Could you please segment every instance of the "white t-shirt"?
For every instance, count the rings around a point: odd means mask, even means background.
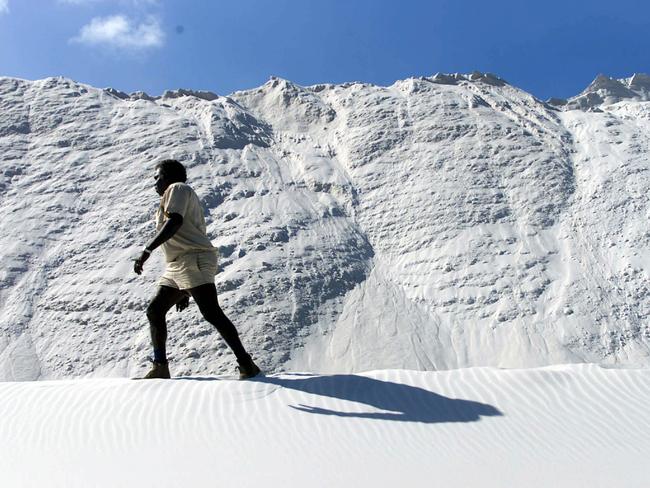
[[[166,262],[174,261],[177,257],[189,252],[206,251],[217,252],[217,248],[213,246],[206,233],[206,227],[202,205],[197,195],[191,187],[184,183],[178,182],[170,185],[164,193],[161,199],[160,206],[156,213],[156,227],[159,231],[172,213],[180,214],[183,218],[183,224],[174,235],[161,246],[165,255]]]

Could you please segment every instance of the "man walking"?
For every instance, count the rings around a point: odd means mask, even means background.
[[[157,293],[148,306],[147,311],[154,353],[152,369],[143,379],[170,378],[166,349],[167,330],[165,315],[175,305],[179,311],[189,306],[189,295],[194,298],[203,317],[217,329],[237,358],[240,379],[252,378],[261,372],[241,343],[237,330],[219,306],[214,280],[218,267],[217,263],[218,253],[207,236],[203,209],[197,194],[186,182],[186,170],[179,161],[168,159],[155,165],[155,190],[162,198],[156,217],[157,234],[145,247],[140,256],[135,260],[134,271],[140,276],[144,265],[153,250],[162,245],[166,261],[166,271],[159,281]]]

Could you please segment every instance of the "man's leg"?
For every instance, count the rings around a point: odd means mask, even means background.
[[[208,283],[189,290],[198,306],[204,318],[214,326],[224,339],[235,355],[240,364],[247,364],[252,360],[242,344],[237,331],[235,327],[227,317],[219,306],[215,283]]]
[[[166,348],[167,330],[165,316],[168,311],[186,295],[183,292],[175,288],[161,285],[158,289],[156,294],[150,303],[147,308],[147,315],[150,325],[151,338],[154,351],[154,361],[160,363],[167,363],[166,352]]]

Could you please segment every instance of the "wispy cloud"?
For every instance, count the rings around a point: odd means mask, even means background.
[[[8,0],[0,0],[0,14],[9,12],[8,4]]]
[[[101,45],[124,49],[137,50],[160,47],[164,44],[164,35],[159,22],[156,18],[150,17],[144,22],[138,24],[122,14],[114,16],[93,18],[90,23],[82,27],[78,36],[74,37],[71,41],[91,45]]]

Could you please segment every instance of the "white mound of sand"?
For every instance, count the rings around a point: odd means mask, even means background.
[[[153,188],[153,165],[163,158],[176,157],[188,167],[188,180],[205,205],[208,234],[221,255],[217,284],[220,304],[240,332],[244,343],[266,372],[299,371],[342,373],[390,369],[440,370],[484,366],[515,368],[571,363],[593,363],[631,367],[650,367],[650,100],[650,80],[640,73],[622,81],[601,77],[558,110],[492,75],[476,73],[406,79],[387,86],[351,83],[305,87],[275,77],[263,86],[225,96],[187,90],[170,91],[160,98],[100,89],[60,77],[31,81],[0,77],[0,350],[0,382],[136,375],[145,369],[151,349],[146,309],[165,264],[157,249],[140,277],[134,273],[132,260],[156,230],[152,220],[160,200]],[[220,375],[234,371],[233,357],[193,303],[186,311],[169,313],[168,355],[178,375]]]
[[[388,370],[350,375],[279,374],[244,382],[221,377],[188,377],[171,380],[136,381],[116,379],[0,383],[0,487],[283,487],[369,487],[418,486],[471,487],[647,487],[650,429],[646,406],[650,403],[650,370],[611,370],[588,364],[522,370],[476,368],[439,372]]]

